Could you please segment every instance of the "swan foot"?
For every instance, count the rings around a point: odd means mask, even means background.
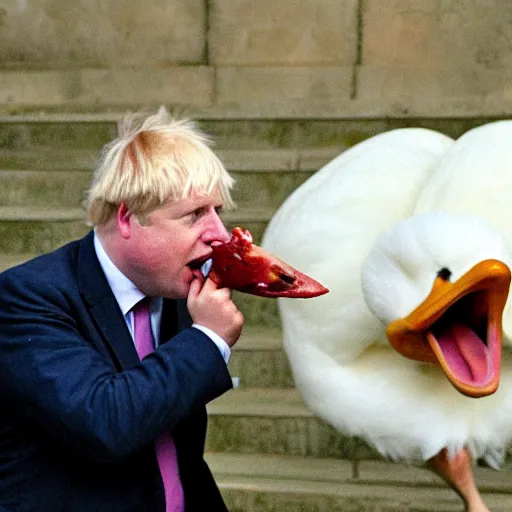
[[[466,512],[490,512],[484,503],[478,490],[475,483],[472,466],[472,459],[467,449],[462,449],[452,458],[449,457],[446,449],[443,449],[436,455],[427,461],[427,466],[438,474],[460,495],[464,502]]]

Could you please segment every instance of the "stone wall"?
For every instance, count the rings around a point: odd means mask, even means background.
[[[512,0],[145,0],[5,0],[0,6],[0,109],[5,113],[40,109],[64,111],[99,111],[149,107],[162,103],[207,117],[359,118],[404,117],[505,117],[512,111],[511,65],[512,61]]]

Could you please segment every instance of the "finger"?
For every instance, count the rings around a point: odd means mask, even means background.
[[[207,289],[212,290],[216,289],[219,290],[223,290],[223,294],[227,294],[228,297],[231,298],[232,290],[229,288],[225,287],[219,288],[218,284],[210,278],[207,278],[206,280],[207,282],[210,281],[214,284],[214,287],[213,288],[209,288]]]
[[[195,276],[190,285],[187,299],[194,298],[196,298],[199,294],[200,293],[203,286],[203,279]]]
[[[193,275],[197,278],[204,280],[204,277],[201,271],[202,270],[196,269],[195,268],[192,272]]]
[[[218,289],[217,283],[211,279],[207,277],[204,282],[203,289],[205,292],[210,293]]]
[[[222,299],[229,300],[231,299],[231,290],[228,288],[218,288],[216,291],[217,296]]]

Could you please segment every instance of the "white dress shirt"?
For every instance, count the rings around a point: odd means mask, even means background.
[[[133,338],[134,337],[132,308],[145,296],[115,265],[109,257],[102,246],[98,236],[94,232],[94,245],[95,251],[103,271],[124,317],[129,330]],[[159,297],[151,298],[149,307],[150,311],[151,326],[156,349],[158,345],[160,330],[160,323],[163,305],[163,299]],[[230,358],[231,350],[228,344],[218,335],[210,329],[204,326],[195,323],[191,326],[200,330],[210,338],[217,346],[223,358],[227,364]]]

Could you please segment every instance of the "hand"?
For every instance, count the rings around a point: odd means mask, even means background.
[[[210,279],[205,279],[196,275],[190,286],[187,302],[187,306],[194,323],[201,325],[210,329],[220,336],[231,347],[235,344],[241,333],[244,322],[243,316],[231,299],[231,290],[227,288],[218,288],[215,282]]]

